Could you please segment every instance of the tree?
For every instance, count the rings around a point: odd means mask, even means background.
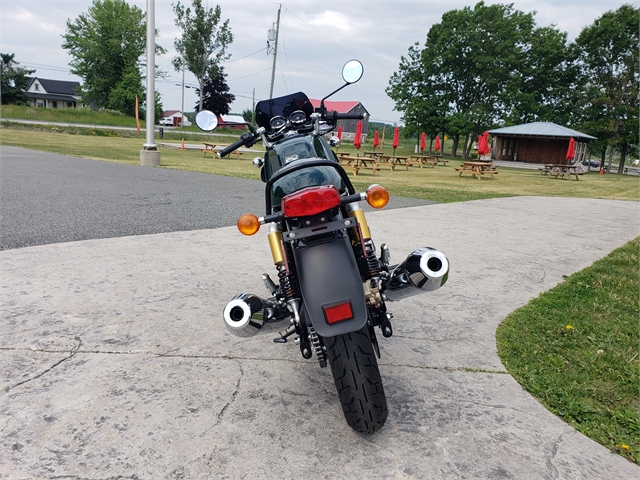
[[[230,110],[229,105],[235,100],[235,96],[229,93],[230,89],[225,80],[227,75],[224,72],[223,67],[220,67],[216,75],[212,79],[208,79],[204,82],[202,95],[199,89],[195,90],[200,99],[195,106],[196,111],[209,110],[218,115],[224,115],[229,114]]]
[[[172,5],[176,16],[174,24],[182,30],[182,36],[174,41],[174,45],[179,55],[171,60],[176,71],[181,71],[186,68],[195,76],[199,83],[200,96],[199,100],[198,111],[203,109],[203,95],[205,82],[210,79],[215,79],[218,73],[220,63],[231,57],[226,54],[226,48],[234,39],[229,27],[229,19],[221,23],[221,8],[217,6],[213,9],[205,10],[202,4],[202,0],[192,0],[193,11],[188,7],[184,7],[180,2]]]
[[[0,92],[1,102],[3,105],[10,104],[28,104],[28,98],[24,92],[27,88],[28,81],[27,76],[36,71],[34,70],[28,70],[18,66],[20,64],[14,60],[15,54],[8,54],[0,53]]]
[[[610,146],[619,150],[621,157],[618,173],[622,173],[627,152],[639,143],[638,122],[638,84],[640,77],[638,70],[639,58],[638,46],[640,39],[638,28],[640,9],[627,4],[622,6],[615,11],[606,12],[590,26],[584,28],[576,40],[587,83],[582,101],[585,114],[584,124],[588,132],[600,138],[605,137]]]
[[[141,57],[146,53],[146,21],[144,12],[137,7],[129,5],[125,0],[94,0],[86,13],[81,15],[73,21],[68,20],[62,47],[70,52],[73,59],[70,63],[73,73],[83,78],[82,92],[83,102],[99,107],[117,110],[129,115],[134,115],[135,95],[142,103],[146,97],[143,79]],[[163,47],[156,46],[156,54],[164,53]],[[162,75],[161,71],[153,74]]]
[[[421,129],[442,134],[446,131],[452,136],[454,153],[458,146],[460,138],[464,134],[463,157],[467,157],[478,134],[491,126],[502,123],[518,123],[535,119],[560,121],[571,116],[567,114],[575,82],[575,58],[566,45],[566,35],[550,27],[536,29],[533,14],[515,10],[512,5],[486,5],[482,1],[474,6],[445,12],[441,22],[430,27],[423,49],[416,44],[410,48],[408,56],[401,59],[399,70],[391,78],[387,93],[396,103],[396,109],[403,112],[403,119]]]

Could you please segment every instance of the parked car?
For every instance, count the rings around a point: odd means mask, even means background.
[[[587,160],[585,160],[581,163],[586,166],[590,165],[593,168],[599,168],[600,166],[600,164],[599,160],[591,160],[590,162]]]
[[[173,126],[173,117],[164,117],[166,118],[161,118],[159,122],[159,125],[164,126]]]

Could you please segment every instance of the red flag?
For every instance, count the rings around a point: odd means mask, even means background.
[[[343,128],[341,124],[338,128],[337,135],[338,139],[341,140],[342,138]]]
[[[380,145],[379,137],[379,133],[378,130],[375,130],[374,135],[373,146],[374,150],[378,145]]]
[[[422,132],[420,142],[420,151],[423,151],[426,147],[426,133],[424,132]]]
[[[139,108],[138,101],[138,97],[136,94],[135,103],[135,117],[137,128],[137,133],[140,134],[141,125],[140,125],[138,109]]]
[[[399,127],[395,127],[394,132],[394,136],[392,145],[394,150],[399,146]]]
[[[363,129],[362,121],[358,121],[354,138],[354,145],[358,152],[362,145],[362,127]]]
[[[568,149],[566,155],[566,160],[569,160],[575,157],[575,141],[572,137],[570,140]]]
[[[440,150],[441,148],[440,140],[439,136],[436,136],[435,141],[435,150],[436,152]]]

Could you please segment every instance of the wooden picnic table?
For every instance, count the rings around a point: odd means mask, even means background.
[[[569,180],[571,179],[571,175],[574,175],[577,182],[579,180],[577,168],[578,168],[578,165],[557,164],[545,164],[542,174],[547,174],[551,179],[551,175],[558,179],[558,176],[562,176],[563,180],[565,175],[567,175]]]
[[[376,158],[379,156],[384,155],[384,152],[380,151],[367,151],[363,152],[363,154],[364,156],[372,158]]]
[[[493,167],[492,162],[463,162],[460,168],[454,168],[458,173],[459,178],[464,172],[470,173],[472,177],[475,176],[479,181],[483,175],[488,173],[493,180],[495,174],[499,173],[495,167]]]
[[[228,146],[228,144],[209,143],[205,142],[204,143],[205,148],[201,150],[206,158],[206,154],[211,154],[212,158],[217,158],[217,152],[222,149]],[[242,153],[238,148],[232,153],[235,153],[237,159],[239,159]]]
[[[409,161],[408,157],[402,156],[398,156],[380,155],[377,157],[379,161],[379,165],[389,166],[392,171],[394,171],[396,166],[404,166],[408,170],[409,165]]]
[[[439,164],[446,166],[448,161],[442,157],[429,155],[411,155],[409,161],[411,165],[418,165],[422,168],[423,164],[430,164],[433,168]]]
[[[338,162],[343,165],[350,167],[354,174],[357,175],[359,170],[365,169],[367,170],[371,170],[374,176],[376,172],[380,169],[375,159],[364,157],[353,157],[348,154],[339,154],[338,157]]]

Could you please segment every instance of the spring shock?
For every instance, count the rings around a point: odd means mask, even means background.
[[[358,253],[357,258],[358,258],[357,262],[360,274],[363,281],[366,281],[372,278],[380,275],[380,266],[379,261],[376,257],[374,248],[371,241],[365,242],[364,248],[366,248],[366,253],[361,245],[356,246]]]
[[[298,279],[295,271],[291,270],[287,274],[286,268],[282,265],[278,267],[278,274],[281,292],[287,302],[293,299],[300,298],[300,289]]]

